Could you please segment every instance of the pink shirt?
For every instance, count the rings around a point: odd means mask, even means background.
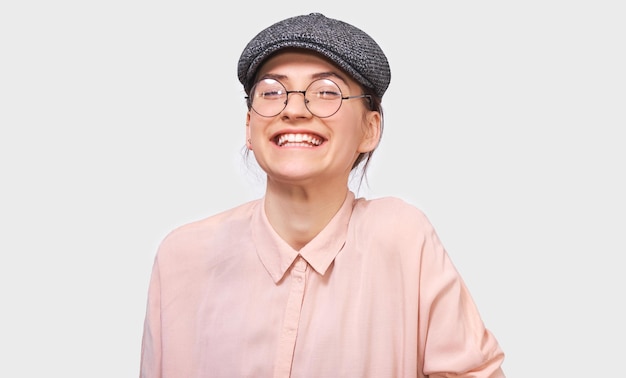
[[[141,377],[189,378],[194,377],[351,377],[504,377],[501,368],[504,355],[493,335],[486,329],[471,297],[428,220],[418,209],[398,199],[388,198],[373,200],[357,199],[351,191],[342,207],[324,230],[300,251],[294,250],[275,233],[265,216],[263,199],[253,201],[228,211],[176,229],[164,239],[157,254],[150,283],[142,350]]]

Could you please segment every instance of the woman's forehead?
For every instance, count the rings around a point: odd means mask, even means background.
[[[259,68],[257,72],[257,80],[264,77],[271,77],[283,81],[306,79],[312,80],[322,78],[330,78],[342,81],[349,85],[357,85],[355,81],[345,72],[326,58],[312,51],[299,49],[291,49],[278,52],[269,57]]]

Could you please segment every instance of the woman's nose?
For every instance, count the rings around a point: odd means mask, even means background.
[[[305,96],[305,91],[289,91],[287,94],[286,105],[282,113],[286,116],[290,117],[295,116],[310,116],[311,114],[306,105],[308,101]]]

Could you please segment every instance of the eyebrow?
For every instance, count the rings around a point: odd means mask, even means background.
[[[346,80],[343,76],[331,71],[332,72],[323,72],[312,75],[313,78],[315,79],[330,78],[328,77],[336,78],[347,84]]]
[[[327,72],[321,72],[311,75],[311,79],[315,80],[319,79],[330,78],[335,78],[341,81],[343,84],[348,85],[348,83],[344,77],[336,72],[329,71]],[[267,78],[274,79],[279,81],[282,79],[288,79],[288,76],[280,74],[267,73],[258,78],[258,80],[267,79]]]

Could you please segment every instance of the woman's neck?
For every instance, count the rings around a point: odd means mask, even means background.
[[[268,181],[265,199],[265,212],[270,224],[278,234],[295,250],[299,250],[307,244],[327,225],[344,203],[349,189],[346,184],[340,187],[329,185],[322,185],[313,189],[274,183]]]

